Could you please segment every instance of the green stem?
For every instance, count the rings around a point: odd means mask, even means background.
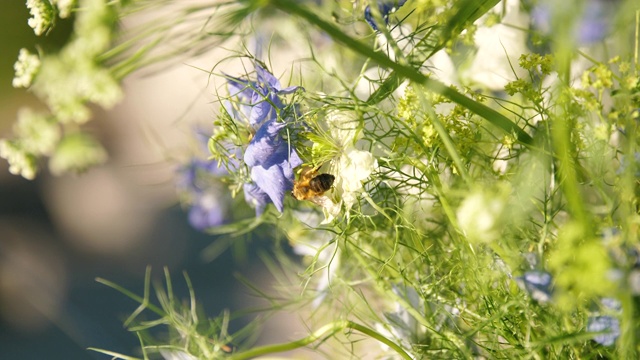
[[[479,115],[508,134],[516,134],[517,140],[524,145],[531,145],[533,141],[532,137],[505,116],[485,105],[468,98],[454,89],[437,80],[431,79],[410,66],[397,63],[381,52],[373,51],[369,45],[351,37],[330,23],[322,19],[316,14],[292,0],[269,0],[270,4],[287,13],[294,14],[308,21],[324,31],[336,41],[345,45],[352,50],[371,59],[382,67],[394,70],[400,78],[405,78],[423,85],[431,91],[439,94]]]
[[[399,346],[385,337],[371,329],[362,325],[349,321],[337,321],[326,325],[317,330],[307,337],[292,342],[280,344],[262,346],[231,355],[228,359],[233,360],[241,360],[276,353],[288,351],[309,345],[319,340],[325,339],[337,333],[346,329],[350,329],[358,331],[375,339],[383,343],[393,349],[404,359],[411,360],[411,357]]]

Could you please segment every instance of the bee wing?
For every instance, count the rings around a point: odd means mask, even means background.
[[[334,206],[334,202],[327,196],[323,195],[321,196],[317,196],[309,198],[308,200],[322,207],[323,208],[329,208]]]
[[[308,199],[308,200],[322,207],[322,210],[325,216],[325,220],[320,223],[322,224],[327,224],[333,221],[340,212],[341,207],[341,203],[334,203],[332,199],[325,195],[318,196]]]

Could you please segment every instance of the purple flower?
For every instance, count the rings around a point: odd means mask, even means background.
[[[224,214],[225,204],[221,199],[221,195],[216,186],[213,185],[213,178],[220,176],[224,173],[224,169],[218,168],[217,163],[218,162],[194,158],[186,165],[178,169],[176,179],[176,187],[179,192],[183,194],[187,199],[189,207],[188,218],[191,225],[196,229],[202,231],[215,226],[222,224],[224,220]]]
[[[552,278],[549,273],[542,271],[534,271],[526,271],[523,276],[517,277],[516,280],[520,288],[528,292],[532,298],[540,303],[546,303],[551,299],[552,291]]]
[[[263,68],[256,64],[257,81],[246,80],[228,76],[228,89],[231,97],[237,97],[239,101],[235,107],[229,102],[225,102],[225,108],[235,120],[247,123],[254,127],[257,127],[265,121],[277,119],[277,111],[285,108],[284,104],[278,96],[292,93],[301,87],[295,86],[282,89],[279,81],[273,75]]]
[[[406,0],[385,1],[381,0],[378,3],[378,8],[380,13],[386,24],[388,23],[389,14],[394,12],[406,3]],[[378,31],[379,29],[371,11],[370,4],[364,9],[364,17],[366,22],[371,26],[374,31]]]
[[[635,170],[635,175],[636,177],[640,177],[640,152],[636,152],[634,153],[634,157],[635,158],[630,161],[629,161],[627,156],[623,155],[621,156],[620,161],[620,166],[616,172],[616,174],[620,175],[624,173],[629,166],[634,166],[636,171]]]
[[[619,319],[610,315],[599,315],[597,316],[589,316],[587,324],[587,332],[597,332],[601,334],[594,336],[593,340],[598,343],[605,346],[612,346],[620,335],[620,326]],[[621,311],[621,303],[617,299],[611,298],[601,298],[602,310],[619,314]]]
[[[580,44],[589,44],[603,40],[608,34],[611,24],[613,12],[616,9],[617,1],[601,0],[587,0],[584,5],[581,17],[575,20],[573,31],[573,35],[576,41]],[[547,1],[539,4],[532,10],[531,15],[533,26],[545,34],[550,34],[554,31],[553,26],[554,16],[561,17],[555,13],[554,7],[561,4]]]
[[[293,169],[303,163],[294,148],[281,136],[281,131],[287,126],[287,122],[277,122],[279,111],[287,107],[279,95],[292,93],[301,87],[295,86],[282,89],[278,79],[256,63],[256,81],[247,80],[229,77],[228,84],[230,95],[239,99],[235,105],[229,102],[225,104],[226,109],[235,121],[248,124],[255,130],[255,134],[244,152],[243,159],[249,170],[252,182],[244,184],[245,200],[256,209],[256,215],[260,216],[268,203],[273,203],[279,212],[283,211],[284,195],[293,188],[294,174]]]
[[[192,204],[188,214],[188,219],[191,226],[198,230],[202,231],[215,226],[222,224],[224,220],[224,216],[222,206],[219,199],[219,195],[215,192],[205,192],[207,193],[202,193],[197,196]]]
[[[224,171],[218,167],[216,161],[205,160],[194,158],[188,164],[181,167],[177,170],[176,184],[177,190],[193,193],[203,192],[207,188],[207,184],[203,182],[202,174],[213,174],[220,175]]]
[[[246,202],[253,206],[256,211],[256,216],[260,216],[263,212],[267,204],[271,201],[268,194],[260,188],[254,183],[245,183],[243,187]]]
[[[616,340],[620,335],[620,327],[619,320],[613,316],[601,316],[589,317],[587,325],[587,331],[590,332],[604,332],[604,333],[594,336],[593,340],[598,343],[605,346],[610,346],[614,344]]]
[[[283,203],[285,194],[293,189],[294,173],[293,169],[303,163],[294,148],[282,138],[279,131],[287,125],[283,123],[278,123],[274,120],[269,120],[261,126],[247,148],[244,155],[244,161],[250,168],[250,175],[255,185],[262,193],[252,187],[249,202],[256,204],[256,211],[259,216],[264,206],[259,209],[258,204],[266,205],[263,193],[268,196],[268,202],[272,202],[281,213],[283,209]]]

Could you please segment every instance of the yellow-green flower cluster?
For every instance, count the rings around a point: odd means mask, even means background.
[[[12,86],[28,88],[47,104],[50,114],[42,114],[27,110],[21,111],[14,129],[14,138],[2,140],[0,155],[9,161],[11,172],[32,180],[37,172],[37,158],[51,156],[50,167],[55,174],[73,170],[81,171],[90,165],[106,160],[106,151],[88,135],[78,133],[77,125],[88,121],[91,115],[89,104],[94,103],[106,108],[113,106],[123,96],[118,80],[111,69],[103,62],[103,56],[112,44],[118,19],[114,3],[103,0],[28,0],[27,4],[32,16],[28,22],[37,35],[44,34],[54,26],[56,17],[68,17],[72,11],[77,11],[73,33],[68,43],[56,54],[32,54],[26,49],[21,49],[18,59],[14,66],[15,72]],[[78,156],[72,156],[71,151],[78,151]]]
[[[13,174],[20,175],[27,179],[33,179],[37,172],[37,158],[41,156],[48,156],[52,154],[61,136],[60,129],[58,125],[52,117],[39,113],[34,112],[29,109],[22,109],[18,115],[18,120],[14,126],[13,131],[17,138],[10,140],[0,139],[0,156],[8,160],[10,165],[9,171]]]
[[[41,63],[38,55],[32,54],[26,49],[22,48],[19,53],[18,59],[14,65],[15,76],[12,82],[13,87],[21,87],[28,88],[32,83],[33,79],[37,73],[40,67]]]
[[[48,0],[27,0],[26,5],[31,15],[28,21],[29,26],[34,29],[34,33],[39,36],[47,32],[55,25],[56,13],[56,9],[52,3]]]

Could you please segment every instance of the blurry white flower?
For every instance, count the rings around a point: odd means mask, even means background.
[[[59,125],[51,118],[43,114],[35,112],[27,108],[22,108],[18,114],[18,119],[13,129],[15,134],[19,139],[25,151],[38,155],[47,155],[51,154],[60,140],[61,134]]]
[[[71,11],[75,5],[76,1],[77,0],[51,0],[51,3],[56,5],[58,9],[58,13],[61,19],[62,18],[66,18],[70,15]]]
[[[43,61],[37,80],[33,85],[33,89],[41,98],[45,99],[53,112],[61,122],[70,122],[83,123],[90,118],[90,110],[86,104],[87,100],[107,108],[112,106],[122,98],[122,92],[120,86],[108,70],[98,66],[90,59],[74,57],[66,48],[65,53],[61,55],[46,57]]]
[[[49,168],[52,174],[56,176],[71,172],[79,173],[85,171],[90,167],[104,163],[108,157],[106,150],[93,138],[86,134],[78,133],[66,135],[60,142],[49,160]]]
[[[355,147],[359,136],[359,129],[360,123],[356,113],[349,111],[330,111],[325,118],[335,153],[331,163],[329,172],[336,177],[333,184],[334,190],[333,194],[326,196],[321,202],[325,216],[323,224],[331,222],[339,213],[343,204],[347,213],[357,200],[357,195],[363,191],[363,181],[368,178],[377,166],[377,162],[371,152],[364,150],[360,150]],[[339,199],[338,203],[333,202],[332,197]]]
[[[492,166],[492,168],[494,171],[503,175],[506,173],[509,163],[506,159],[509,154],[509,148],[504,146],[501,144],[497,149],[494,156],[494,160]]]
[[[333,141],[338,148],[343,149],[353,145],[357,139],[359,124],[359,120],[356,113],[351,111],[342,111],[334,110],[329,112],[325,118],[326,123]]]
[[[460,228],[470,242],[489,242],[496,239],[500,233],[497,224],[505,205],[503,200],[495,196],[482,192],[476,192],[466,197],[456,212],[457,219]]]
[[[432,78],[439,80],[446,85],[459,85],[458,76],[458,71],[447,51],[443,49],[438,51],[425,62],[424,66],[429,69]]]
[[[182,351],[174,350],[173,351],[161,349],[160,352],[161,356],[166,360],[198,360],[197,358],[187,353]]]
[[[25,151],[18,142],[4,139],[0,139],[0,156],[8,161],[9,165],[9,173],[16,175],[20,175],[26,179],[31,180],[35,178],[37,171],[36,157],[32,154]]]
[[[377,166],[377,162],[371,153],[367,151],[356,150],[353,146],[344,151],[334,168],[335,168],[336,179],[334,185],[341,196],[342,200],[347,211],[354,205],[357,199],[357,195],[362,192],[363,186],[363,181],[366,180]]]
[[[507,83],[525,75],[526,71],[517,66],[520,55],[528,52],[526,44],[527,33],[520,29],[528,27],[529,20],[527,14],[520,10],[520,0],[508,0],[506,4],[500,3],[491,11],[502,11],[502,7],[506,6],[502,23],[489,27],[482,25],[483,17],[477,22],[479,26],[475,35],[476,55],[470,67],[463,72],[462,77],[474,83],[482,85],[493,90],[503,90]]]
[[[19,53],[18,59],[14,65],[15,75],[12,82],[13,87],[17,88],[22,87],[26,88],[30,86],[34,77],[37,73],[40,67],[40,60],[38,55],[32,54],[26,49],[22,48]]]

